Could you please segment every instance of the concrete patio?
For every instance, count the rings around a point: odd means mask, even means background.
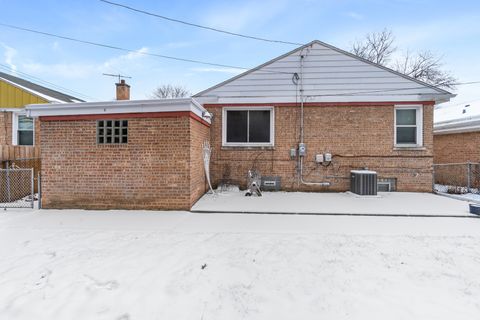
[[[287,192],[264,192],[262,197],[244,197],[245,191],[230,191],[204,195],[192,208],[191,212],[208,213],[253,213],[298,214],[347,215],[409,216],[422,216],[461,217],[478,217],[469,213],[469,202],[429,193],[393,192],[380,193],[376,196],[359,196],[350,192],[340,193],[317,193]]]

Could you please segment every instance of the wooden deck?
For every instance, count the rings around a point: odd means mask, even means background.
[[[26,159],[40,158],[40,148],[37,146],[20,146],[4,145],[0,145],[0,161]]]

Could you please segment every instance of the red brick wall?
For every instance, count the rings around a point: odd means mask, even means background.
[[[96,145],[96,120],[60,121],[41,121],[42,167],[42,203],[44,208],[131,209],[177,209],[188,210],[201,193],[202,187],[195,185],[203,180],[195,172],[189,180],[193,161],[198,162],[198,156],[192,153],[195,149],[190,147],[190,139],[197,131],[205,135],[205,126],[187,117],[165,118],[140,118],[130,119],[126,116],[129,121],[128,144],[122,145]]]
[[[480,132],[470,132],[466,133],[444,134],[438,135],[434,135],[434,164],[455,163],[476,162],[480,162]]]
[[[214,185],[225,179],[245,187],[247,171],[254,166],[265,176],[281,176],[283,190],[326,191],[344,191],[349,189],[349,170],[365,167],[377,171],[380,178],[397,178],[397,191],[423,191],[428,192],[432,191],[433,125],[433,105],[424,105],[424,148],[420,150],[395,150],[394,145],[394,106],[370,105],[364,106],[305,106],[305,142],[307,146],[307,154],[304,165],[304,179],[308,181],[327,181],[333,184],[329,187],[307,186],[299,183],[297,161],[289,158],[289,150],[297,146],[299,139],[300,108],[287,106],[275,107],[275,146],[271,148],[252,148],[222,147],[222,108],[218,106],[208,106],[207,109],[214,114],[211,136],[214,152],[212,158],[212,172]],[[335,156],[331,166],[325,168],[314,163],[315,154],[329,152]]]
[[[190,194],[190,201],[191,207],[208,189],[208,187],[205,176],[202,145],[205,141],[210,139],[210,128],[193,119],[190,119]]]

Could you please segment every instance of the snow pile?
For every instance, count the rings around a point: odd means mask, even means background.
[[[480,313],[480,245],[480,219],[437,218],[353,217],[270,215],[227,215],[178,213],[47,211],[27,213],[11,212],[0,216],[0,319],[32,320],[73,319],[219,319],[476,319]]]

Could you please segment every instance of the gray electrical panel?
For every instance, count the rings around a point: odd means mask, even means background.
[[[266,191],[280,191],[281,187],[281,177],[279,176],[262,176],[261,181],[261,190]]]

